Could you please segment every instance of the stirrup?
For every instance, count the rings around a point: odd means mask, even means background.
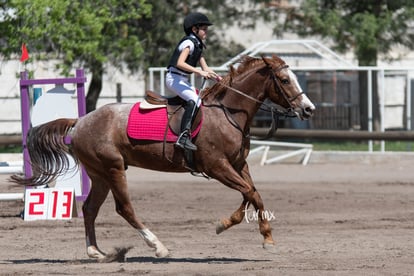
[[[197,146],[192,143],[192,142],[188,140],[183,143],[182,143],[178,140],[175,144],[175,146],[177,146],[181,148],[186,150],[197,151]]]
[[[177,146],[183,149],[192,150],[190,151],[195,151],[197,150],[197,146],[192,143],[190,137],[188,133],[188,131],[185,131],[181,133],[175,144]]]

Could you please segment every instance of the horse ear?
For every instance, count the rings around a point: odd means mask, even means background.
[[[271,60],[267,58],[263,55],[261,55],[261,57],[264,62],[267,66],[272,67],[271,64]]]
[[[230,77],[229,84],[231,85],[233,77],[235,74],[235,69],[231,64],[230,68],[229,77]]]
[[[286,64],[284,60],[283,60],[278,56],[276,54],[272,54],[272,60],[275,65],[280,66],[284,65]]]

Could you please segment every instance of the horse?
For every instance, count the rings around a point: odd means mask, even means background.
[[[78,164],[83,165],[91,181],[90,191],[82,207],[84,221],[87,255],[91,258],[102,260],[110,257],[98,247],[95,232],[95,220],[101,206],[111,190],[115,201],[116,212],[138,231],[139,236],[154,250],[157,257],[165,257],[169,255],[169,251],[151,230],[150,231],[136,215],[128,193],[126,170],[129,165],[146,169],[167,172],[190,172],[185,151],[170,142],[161,141],[139,140],[129,137],[126,132],[128,117],[133,106],[133,103],[111,103],[103,106],[78,119],[61,118],[30,129],[27,139],[27,144],[32,166],[33,174],[30,178],[20,175],[11,176],[11,180],[17,183],[27,185],[39,185],[50,182],[69,170],[67,154],[72,155]],[[263,249],[275,252],[275,242],[272,236],[270,224],[266,217],[263,201],[253,182],[246,159],[250,149],[250,138],[249,131],[254,115],[263,105],[290,114],[302,120],[310,119],[316,108],[302,90],[295,75],[281,58],[274,55],[270,57],[252,57],[246,56],[240,59],[237,67],[231,66],[229,72],[220,80],[205,88],[201,93],[203,118],[201,128],[192,142],[199,148],[192,154],[194,166],[193,170],[218,181],[230,188],[239,191],[242,196],[242,202],[239,208],[227,218],[219,220],[215,232],[219,234],[235,225],[239,224],[244,218],[246,208],[252,205],[258,214],[259,231],[263,237]],[[71,144],[67,145],[64,140],[67,136],[71,137]]]

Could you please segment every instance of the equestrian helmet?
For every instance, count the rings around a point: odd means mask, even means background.
[[[194,12],[189,14],[185,17],[183,25],[185,33],[188,35],[191,33],[191,30],[193,26],[201,26],[206,25],[208,26],[213,25],[209,20],[207,16],[201,13],[197,12]]]

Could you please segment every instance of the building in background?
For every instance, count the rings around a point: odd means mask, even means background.
[[[285,34],[282,41],[272,33],[272,24],[257,20],[255,29],[241,31],[236,26],[226,30],[226,37],[246,47],[246,53],[234,53],[236,58],[223,65],[211,64],[222,68],[234,62],[239,54],[263,54],[268,55],[275,53],[282,57],[293,69],[298,69],[299,79],[311,98],[319,104],[327,113],[322,112],[323,115],[319,122],[317,117],[313,122],[313,127],[348,129],[358,129],[359,111],[357,107],[357,97],[355,93],[360,93],[355,83],[357,77],[354,71],[333,71],[322,73],[313,71],[306,71],[305,67],[331,68],[335,67],[342,68],[356,65],[356,61],[352,52],[341,55],[327,51],[332,44],[328,41],[317,41],[313,44],[311,39],[307,39],[305,44],[295,34]],[[21,63],[17,60],[5,61],[0,56],[0,81],[2,85],[0,89],[0,134],[9,134],[20,133],[20,123],[19,72],[23,70]],[[147,86],[146,79],[146,72],[135,74],[122,73],[114,68],[108,67],[104,77],[102,92],[98,101],[98,107],[108,103],[116,101],[117,84],[122,83],[122,102],[134,102],[141,99]],[[386,113],[390,114],[385,127],[398,129],[406,127],[404,120],[398,119],[408,111],[406,104],[407,75],[412,80],[412,71],[408,74],[404,71],[395,70],[388,72],[383,85],[393,89],[388,89],[384,99],[388,105]],[[396,58],[404,57],[393,61],[378,59],[378,66],[397,67],[409,67],[414,68],[414,52],[407,52],[402,48],[395,47],[391,55]],[[37,61],[27,65],[27,69],[34,72],[35,79],[60,77],[54,69],[55,61]],[[273,0],[268,5],[287,8],[300,5],[301,0]],[[332,112],[342,118],[339,122],[331,116]],[[318,44],[322,44],[325,49],[321,50]],[[42,90],[46,91],[51,88],[45,86]],[[86,75],[89,82],[91,75]],[[323,55],[330,56],[326,59]],[[86,87],[90,86],[88,81]],[[333,118],[331,120],[322,118]]]

